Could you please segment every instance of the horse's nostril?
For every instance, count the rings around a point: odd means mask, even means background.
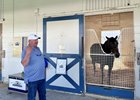
[[[120,54],[115,54],[115,57],[118,58],[119,58]]]

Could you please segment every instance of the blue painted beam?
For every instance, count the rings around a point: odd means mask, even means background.
[[[114,97],[123,98],[130,100],[134,100],[134,90],[132,89],[126,89],[116,88],[112,87],[114,88],[110,87],[103,86],[89,85],[90,84],[86,85],[86,90],[89,94],[90,93],[101,95]]]

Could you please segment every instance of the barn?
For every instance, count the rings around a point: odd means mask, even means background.
[[[9,76],[19,73],[23,73],[24,68],[21,64],[21,53],[23,48],[28,45],[27,36],[31,33],[35,33],[41,37],[39,41],[39,46],[44,55],[48,60],[48,67],[46,70],[46,89],[61,91],[70,93],[87,94],[96,94],[106,96],[110,96],[122,98],[139,100],[140,98],[139,91],[140,93],[140,45],[138,41],[140,40],[140,19],[139,21],[140,13],[140,0],[58,0],[60,1],[54,0],[0,0],[0,81],[9,84]],[[100,47],[103,53],[99,53],[91,52],[91,46],[94,44],[103,44],[107,40],[106,37],[116,37],[117,35],[118,49],[120,56],[116,59],[112,53],[109,54],[104,52],[102,47]],[[112,64],[112,69],[108,74],[109,66],[110,61]],[[93,62],[97,57],[98,59],[94,65]],[[103,68],[102,66],[103,62],[109,62],[104,64]],[[94,51],[99,51],[99,50],[95,48]],[[95,65],[96,71],[94,68]]]

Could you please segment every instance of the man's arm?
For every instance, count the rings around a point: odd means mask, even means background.
[[[25,56],[21,62],[24,67],[26,67],[28,64],[30,60],[30,55],[32,51],[32,47],[28,46],[26,49],[26,53]]]

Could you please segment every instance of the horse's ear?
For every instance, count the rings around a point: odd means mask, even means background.
[[[114,38],[117,39],[119,37],[117,36]]]
[[[107,41],[109,39],[106,35]]]

